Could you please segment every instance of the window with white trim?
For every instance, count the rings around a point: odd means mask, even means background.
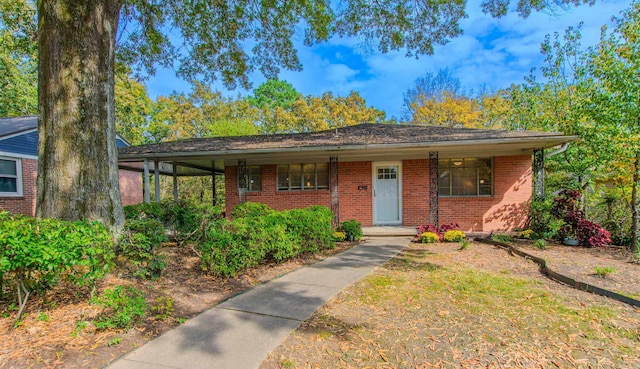
[[[0,157],[0,197],[22,196],[22,178],[21,159],[15,159]]]
[[[277,165],[277,187],[278,191],[307,190],[328,189],[329,176],[328,163],[310,163],[308,164],[299,164]]]
[[[492,158],[461,158],[459,159],[444,159],[438,161],[438,188],[439,196],[491,196],[493,193],[493,165]]]
[[[247,166],[246,169],[245,179],[246,189],[247,192],[258,192],[262,191],[262,183],[261,166]],[[240,183],[240,181],[237,182]]]

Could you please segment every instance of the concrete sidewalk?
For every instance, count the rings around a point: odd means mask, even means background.
[[[402,250],[409,242],[408,238],[373,238],[351,249],[310,266],[301,268],[230,299],[203,313],[106,366],[110,369],[152,368],[211,369],[243,369],[258,368],[269,352],[273,350],[307,318],[337,293],[361,278]]]

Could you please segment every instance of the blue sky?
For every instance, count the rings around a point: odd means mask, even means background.
[[[555,32],[563,33],[566,28],[584,22],[582,33],[584,47],[597,43],[601,26],[610,22],[611,18],[630,5],[628,0],[597,1],[595,5],[572,8],[554,15],[543,13],[534,13],[527,19],[519,18],[514,11],[499,20],[482,13],[477,0],[470,0],[467,9],[468,17],[460,23],[465,33],[445,45],[436,47],[433,55],[422,56],[418,59],[405,57],[405,51],[393,52],[385,54],[363,50],[359,45],[360,40],[353,38],[342,39],[336,38],[326,43],[310,47],[297,43],[298,54],[303,65],[303,72],[282,71],[279,78],[288,81],[302,94],[320,95],[326,91],[332,91],[336,95],[346,95],[352,90],[358,91],[366,100],[369,105],[385,111],[388,117],[400,118],[404,92],[413,85],[414,80],[427,72],[437,73],[439,69],[448,68],[461,82],[461,87],[466,90],[476,90],[485,85],[490,88],[503,88],[515,83],[521,83],[533,67],[539,66],[542,61],[540,45],[546,35]],[[159,70],[156,76],[151,77],[146,83],[150,96],[168,95],[173,91],[188,92],[191,86],[176,78],[171,70]],[[219,83],[211,87],[229,96],[246,95],[252,92],[241,89],[229,92]],[[255,87],[266,80],[257,72],[250,79]]]

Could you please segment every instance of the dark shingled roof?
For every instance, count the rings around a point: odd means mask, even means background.
[[[0,118],[0,137],[1,137],[21,132],[31,130],[37,128],[37,116],[26,116],[23,117]]]
[[[119,149],[119,155],[137,155],[171,153],[220,152],[240,150],[289,149],[298,148],[359,146],[374,145],[391,145],[398,144],[402,145],[434,143],[513,139],[514,140],[564,136],[562,133],[554,132],[519,131],[457,128],[434,126],[417,126],[402,124],[378,124],[364,123],[358,125],[317,132],[285,134],[204,138],[190,139],[164,143],[125,147]]]

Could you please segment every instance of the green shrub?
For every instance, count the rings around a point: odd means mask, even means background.
[[[517,237],[521,239],[527,239],[531,240],[539,238],[535,231],[531,230],[532,229],[528,229],[520,232],[519,232]]]
[[[107,289],[99,296],[92,301],[97,305],[101,306],[104,310],[94,321],[95,326],[99,329],[129,329],[139,323],[146,316],[147,304],[145,299],[143,293],[132,287],[116,286],[118,287]]]
[[[345,221],[341,225],[340,229],[344,232],[347,240],[352,240],[359,241],[362,237],[363,233],[362,232],[362,228],[361,223],[354,219]]]
[[[157,319],[164,321],[172,315],[175,310],[174,306],[174,302],[173,298],[165,296],[160,297],[156,298],[153,305],[150,309]]]
[[[334,242],[342,242],[346,240],[346,236],[344,232],[340,232],[336,231],[337,232],[333,232],[332,237]]]
[[[457,230],[450,230],[445,232],[443,236],[443,240],[446,242],[459,242],[466,238],[466,236],[463,231]]]
[[[251,203],[247,203],[237,206],[233,213],[233,221],[222,220],[211,225],[206,231],[206,240],[198,245],[203,270],[216,275],[229,276],[234,276],[246,269],[254,266],[265,260],[270,259],[279,262],[295,256],[303,252],[314,252],[320,249],[334,247],[332,240],[332,230],[331,223],[334,216],[328,208],[319,206],[314,206],[304,209],[296,209],[280,212],[275,211],[263,204]]]
[[[222,208],[213,206],[198,204],[184,200],[175,201],[171,200],[164,200],[159,203],[143,203],[124,207],[127,220],[146,220],[153,219],[161,222],[165,228],[172,230],[176,240],[180,245],[187,241],[198,241],[202,239],[204,235],[204,231],[210,222],[214,222],[222,217]]]
[[[244,218],[248,217],[253,218],[262,217],[273,213],[275,211],[267,205],[261,203],[253,202],[246,202],[235,207],[232,211],[231,215],[233,219],[240,218]]]
[[[547,247],[547,241],[543,239],[539,239],[535,241],[534,246],[536,248],[541,250],[545,250]]]
[[[150,218],[141,220],[127,220],[118,244],[118,254],[123,256],[135,269],[134,275],[144,278],[152,278],[160,276],[166,265],[164,258],[159,252],[162,242],[168,241],[164,225],[158,220]]]
[[[431,232],[422,232],[420,236],[420,241],[423,243],[435,243],[440,241],[440,237],[437,233]]]
[[[0,211],[0,283],[6,283],[8,279],[17,285],[12,289],[17,292],[20,304],[19,317],[31,292],[45,293],[62,280],[66,280],[78,285],[93,285],[97,279],[102,278],[112,264],[114,255],[111,232],[103,225],[97,222],[69,222],[50,219],[39,219],[18,215],[13,216]],[[8,275],[13,278],[3,278]]]
[[[334,247],[332,240],[333,227],[332,229],[333,213],[327,207],[321,206],[313,206],[303,209],[294,209],[282,212],[286,222],[286,229],[294,239],[301,241],[301,248],[303,252],[315,252],[319,250]]]

